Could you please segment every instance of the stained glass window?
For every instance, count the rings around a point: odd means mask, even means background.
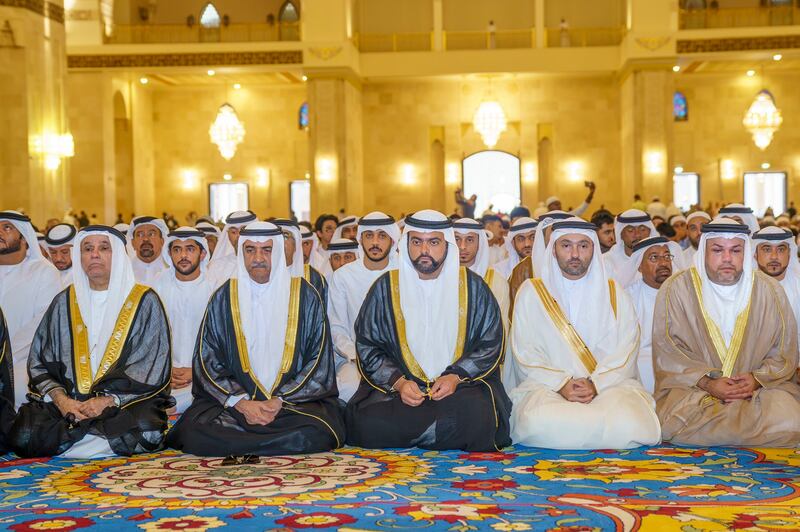
[[[687,100],[684,94],[676,90],[673,97],[673,113],[675,121],[688,121],[688,105]]]
[[[309,116],[308,103],[304,102],[301,106],[298,113],[298,125],[300,129],[307,129],[309,126]]]

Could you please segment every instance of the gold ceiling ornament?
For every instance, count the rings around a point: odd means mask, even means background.
[[[762,89],[756,96],[744,117],[743,124],[747,130],[751,133],[754,143],[759,149],[764,150],[770,145],[774,134],[780,127],[783,121],[780,110],[776,107],[774,99],[771,93],[767,89]]]
[[[239,119],[233,106],[226,102],[220,107],[215,120],[210,127],[209,132],[211,142],[217,146],[222,157],[226,160],[232,159],[235,155],[238,145],[243,142],[246,132],[243,124]]]
[[[497,143],[501,134],[507,129],[507,121],[505,113],[499,102],[492,100],[484,100],[479,106],[476,111],[473,118],[473,128],[480,134],[483,141],[487,148],[493,148]]]

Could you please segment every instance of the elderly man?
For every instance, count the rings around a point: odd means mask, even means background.
[[[35,235],[35,231],[28,217],[15,211],[0,211],[0,305],[5,315],[13,358],[15,382],[15,403],[17,407],[24,402],[27,389],[27,361],[33,336],[42,317],[55,296],[62,290],[62,282],[57,269],[43,257]]]
[[[237,261],[238,239],[240,230],[250,223],[257,221],[256,215],[250,211],[235,211],[226,217],[221,239],[209,262],[209,276],[214,282],[218,286],[236,274],[237,268]]]
[[[510,444],[508,424],[509,401],[500,379],[500,368],[503,352],[503,331],[499,308],[488,287],[478,275],[461,266],[450,219],[437,211],[423,210],[407,217],[400,243],[400,262],[398,270],[387,272],[375,281],[365,300],[355,325],[358,362],[363,380],[347,407],[348,443],[367,448],[416,447],[431,449],[459,449],[471,451],[493,451]]]
[[[367,293],[375,280],[388,271],[397,269],[397,245],[400,239],[400,231],[393,218],[381,212],[372,212],[359,220],[356,237],[362,251],[361,258],[341,267],[331,275],[330,294],[327,307],[332,339],[336,356],[337,382],[340,399],[346,402],[352,397],[361,382],[356,362],[356,349],[355,322]]]
[[[508,254],[506,259],[494,265],[494,270],[506,280],[510,279],[514,269],[519,263],[525,259],[530,257],[534,246],[534,238],[536,233],[537,221],[527,217],[521,217],[516,219],[510,227],[508,236],[506,240],[506,246]]]
[[[653,314],[655,307],[657,293],[662,284],[676,271],[680,269],[675,267],[676,259],[682,251],[679,245],[662,236],[646,238],[634,245],[633,254],[627,267],[636,271],[625,275],[634,280],[626,287],[635,307],[641,331],[639,354],[637,359],[640,379],[646,390],[652,394],[654,390],[654,377],[652,355],[652,342]]]
[[[324,277],[315,269],[309,265],[305,264],[300,227],[295,221],[287,219],[274,219],[270,222],[280,228],[284,237],[284,250],[286,259],[286,263],[292,277],[301,277],[310,283],[320,296],[324,305],[328,300],[328,284]]]
[[[770,277],[778,281],[785,292],[792,309],[795,320],[800,319],[800,263],[794,235],[791,231],[779,227],[771,226],[760,230],[753,235],[753,244],[756,248],[755,255],[759,270]]]
[[[560,449],[630,448],[659,443],[660,429],[653,402],[638,380],[635,354],[639,345],[639,329],[635,310],[624,290],[606,277],[595,226],[577,218],[554,223],[539,277],[524,284],[518,294],[512,321],[511,340],[520,384],[509,393],[514,404],[511,420],[513,441],[524,445]]]
[[[617,216],[615,226],[616,243],[608,252],[603,255],[605,270],[608,276],[617,280],[624,286],[628,284],[633,280],[624,278],[624,272],[628,270],[625,266],[633,252],[633,246],[640,240],[653,236],[659,235],[650,217],[646,212],[630,209]]]
[[[168,323],[158,296],[148,287],[136,284],[130,261],[126,253],[124,235],[108,226],[88,226],[78,232],[73,249],[73,263],[81,265],[73,271],[73,285],[56,296],[38,327],[31,349],[28,363],[30,402],[22,406],[10,432],[9,443],[17,454],[24,457],[59,456],[70,458],[94,458],[156,451],[161,449],[167,425],[166,409],[174,403],[168,394],[171,360]]]
[[[286,265],[282,231],[271,222],[253,222],[239,232],[236,275],[215,292],[209,303],[195,349],[193,380],[194,401],[168,435],[168,445],[189,453],[202,456],[233,456],[229,462],[235,463],[251,455],[273,455],[329,451],[344,443],[344,429],[338,404],[333,360],[324,307],[318,293],[301,277],[292,277]]]
[[[696,211],[689,214],[686,218],[686,229],[689,246],[684,249],[683,254],[683,260],[685,265],[691,265],[698,247],[701,234],[701,230],[703,225],[711,221],[711,217],[706,213],[702,211]]]
[[[72,283],[72,261],[71,257],[72,253],[73,242],[77,232],[76,228],[69,224],[57,224],[50,229],[45,237],[44,246],[50,257],[50,261],[56,268],[60,274],[62,288],[65,288]]]
[[[703,227],[694,267],[670,278],[659,291],[654,315],[653,358],[655,367],[657,411],[662,424],[664,439],[678,445],[796,446],[800,438],[800,388],[793,380],[798,363],[797,326],[788,300],[778,281],[754,269],[749,228],[730,219],[718,218]]]
[[[195,228],[184,226],[169,233],[162,252],[164,261],[169,265],[167,270],[160,276],[154,288],[162,300],[170,326],[172,353],[171,384],[172,392],[176,402],[176,413],[183,413],[192,401],[192,357],[201,322],[209,299],[215,287],[212,280],[207,275],[208,255],[205,233]]]
[[[132,220],[129,228],[127,237],[134,251],[130,256],[134,274],[137,282],[147,286],[154,286],[158,278],[167,268],[167,264],[162,257],[162,248],[169,232],[168,228],[163,219],[147,216],[139,216]]]

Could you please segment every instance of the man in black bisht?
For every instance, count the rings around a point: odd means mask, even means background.
[[[400,270],[388,272],[374,282],[355,324],[357,359],[362,378],[359,388],[347,406],[348,444],[371,448],[420,447],[430,449],[460,449],[470,451],[493,451],[510,444],[509,419],[511,404],[500,380],[500,367],[504,350],[504,336],[499,307],[489,288],[479,276],[459,265],[459,254],[451,223],[443,214],[428,210],[408,216],[400,244]]]
[[[168,445],[192,454],[204,456],[229,456],[233,463],[242,458],[249,460],[252,456],[319,452],[331,450],[344,444],[344,426],[338,404],[333,355],[324,307],[317,292],[301,277],[292,277],[286,265],[282,230],[270,222],[252,222],[242,229],[238,238],[237,274],[217,290],[210,300],[195,350],[193,369],[193,402],[168,435]]]
[[[4,453],[8,451],[7,443],[6,441],[8,432],[15,416],[14,407],[13,370],[12,355],[9,336],[2,309],[0,309],[0,454]]]
[[[88,226],[78,232],[73,248],[73,276],[73,283],[55,297],[38,327],[32,343],[28,364],[30,401],[21,407],[9,435],[9,445],[20,457],[57,456],[69,458],[96,458],[161,450],[167,425],[166,408],[171,407],[170,388],[171,353],[168,322],[160,300],[153,290],[135,282],[132,266],[125,249],[125,237],[115,229],[104,226]]]

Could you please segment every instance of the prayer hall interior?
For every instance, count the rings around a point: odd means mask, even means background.
[[[0,0],[0,451],[0,524],[13,531],[117,528],[121,530],[300,529],[385,530],[800,530],[800,394],[796,319],[800,308],[800,214],[800,0]],[[734,283],[715,293],[714,254],[743,253]],[[579,240],[592,249],[579,274],[558,253]],[[446,351],[444,363],[426,358],[426,343]],[[104,288],[91,273],[100,268],[107,253]],[[402,424],[410,434],[380,439]],[[436,245],[448,250],[437,263]]]

